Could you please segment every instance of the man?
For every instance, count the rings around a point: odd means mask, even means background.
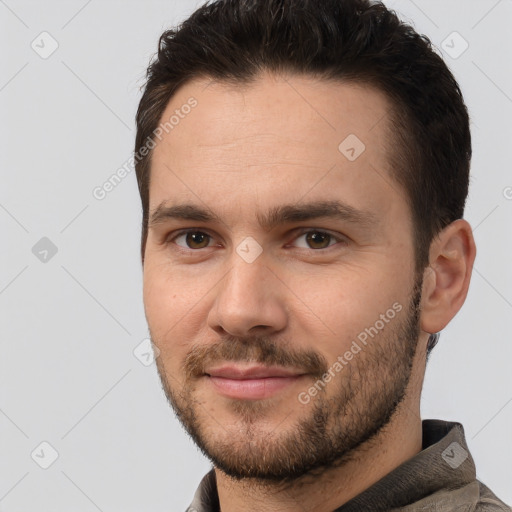
[[[136,169],[143,207],[142,251],[145,311],[153,343],[159,350],[157,366],[166,395],[187,431],[215,467],[203,480],[188,511],[202,512],[277,511],[334,512],[395,510],[476,511],[511,510],[477,479],[461,423],[420,419],[420,397],[427,358],[440,332],[460,309],[467,295],[476,249],[470,225],[462,218],[468,189],[471,143],[467,110],[455,79],[428,42],[381,5],[364,0],[220,0],[201,7],[176,30],[164,32],[137,112]]]

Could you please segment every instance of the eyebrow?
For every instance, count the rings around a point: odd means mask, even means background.
[[[368,210],[357,209],[352,206],[337,200],[327,200],[304,203],[300,203],[280,205],[272,208],[264,215],[257,213],[257,219],[261,227],[266,230],[270,230],[279,225],[289,223],[325,218],[340,220],[365,228],[375,227],[379,222],[379,216],[375,213]],[[165,221],[175,219],[202,222],[224,223],[218,215],[208,208],[192,204],[183,204],[167,205],[165,200],[153,211],[148,224],[150,228]]]

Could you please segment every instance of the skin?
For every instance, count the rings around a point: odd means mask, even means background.
[[[429,265],[420,277],[414,274],[413,226],[404,191],[390,176],[387,158],[389,144],[386,117],[391,105],[380,91],[359,85],[323,82],[307,77],[263,74],[250,87],[234,87],[204,79],[187,83],[171,100],[161,120],[166,120],[193,95],[199,105],[156,145],[152,159],[150,191],[150,213],[163,203],[185,202],[212,209],[222,222],[169,219],[150,225],[144,259],[144,305],[152,340],[161,353],[156,362],[168,398],[184,423],[195,421],[197,440],[208,453],[235,467],[248,460],[252,469],[262,466],[263,457],[271,457],[274,472],[282,462],[287,439],[293,441],[298,429],[321,405],[327,411],[326,432],[351,429],[338,462],[293,479],[235,478],[216,466],[218,490],[222,512],[246,510],[329,512],[339,507],[421,450],[422,440],[420,397],[426,362],[426,346],[429,334],[443,329],[460,309],[467,294],[476,250],[470,225],[462,218],[447,226],[430,245]],[[297,378],[273,395],[254,400],[234,400],[220,394],[208,377],[189,373],[192,352],[209,354],[216,363],[228,354],[226,347],[232,347],[241,369],[253,361],[265,361],[257,342],[273,343],[283,354],[315,354],[329,367],[350,348],[352,342],[397,302],[404,307],[307,405],[297,399],[319,379],[310,374]],[[372,212],[377,221],[365,227],[334,218],[289,222],[269,229],[260,226],[257,218],[278,205],[331,199],[344,201],[355,208]],[[374,405],[384,398],[384,391],[401,387],[404,395],[389,419],[379,418]],[[416,277],[421,291],[416,338],[399,330],[411,317],[410,303]],[[365,143],[365,152],[351,162],[337,148],[350,133]],[[247,236],[256,240],[263,252],[250,264],[235,250]],[[312,246],[304,227],[338,236]],[[174,240],[178,230],[191,228],[211,236],[195,242],[184,235]],[[404,354],[404,346],[414,346],[409,362]],[[374,427],[369,440],[359,438]],[[298,441],[295,452],[305,448]]]

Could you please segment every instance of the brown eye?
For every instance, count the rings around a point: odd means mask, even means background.
[[[177,243],[178,246],[190,249],[201,249],[209,246],[210,235],[200,231],[186,231],[188,232],[183,232],[175,237],[174,240],[175,241],[183,237],[185,238],[185,246]]]
[[[325,248],[329,246],[329,242],[331,238],[331,235],[321,232],[317,232],[313,231],[306,234],[306,238],[307,242],[312,248],[317,249]]]
[[[311,229],[307,231],[304,231],[297,236],[296,240],[304,239],[305,243],[299,243],[295,242],[298,247],[306,249],[316,249],[314,250],[326,249],[337,242],[342,242],[343,238],[339,237],[339,238],[327,232],[319,230],[313,230]]]

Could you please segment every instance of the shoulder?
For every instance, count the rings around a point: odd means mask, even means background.
[[[512,508],[499,499],[486,485],[481,482],[478,482],[479,485],[480,495],[478,502],[474,508],[474,512],[512,512]]]

